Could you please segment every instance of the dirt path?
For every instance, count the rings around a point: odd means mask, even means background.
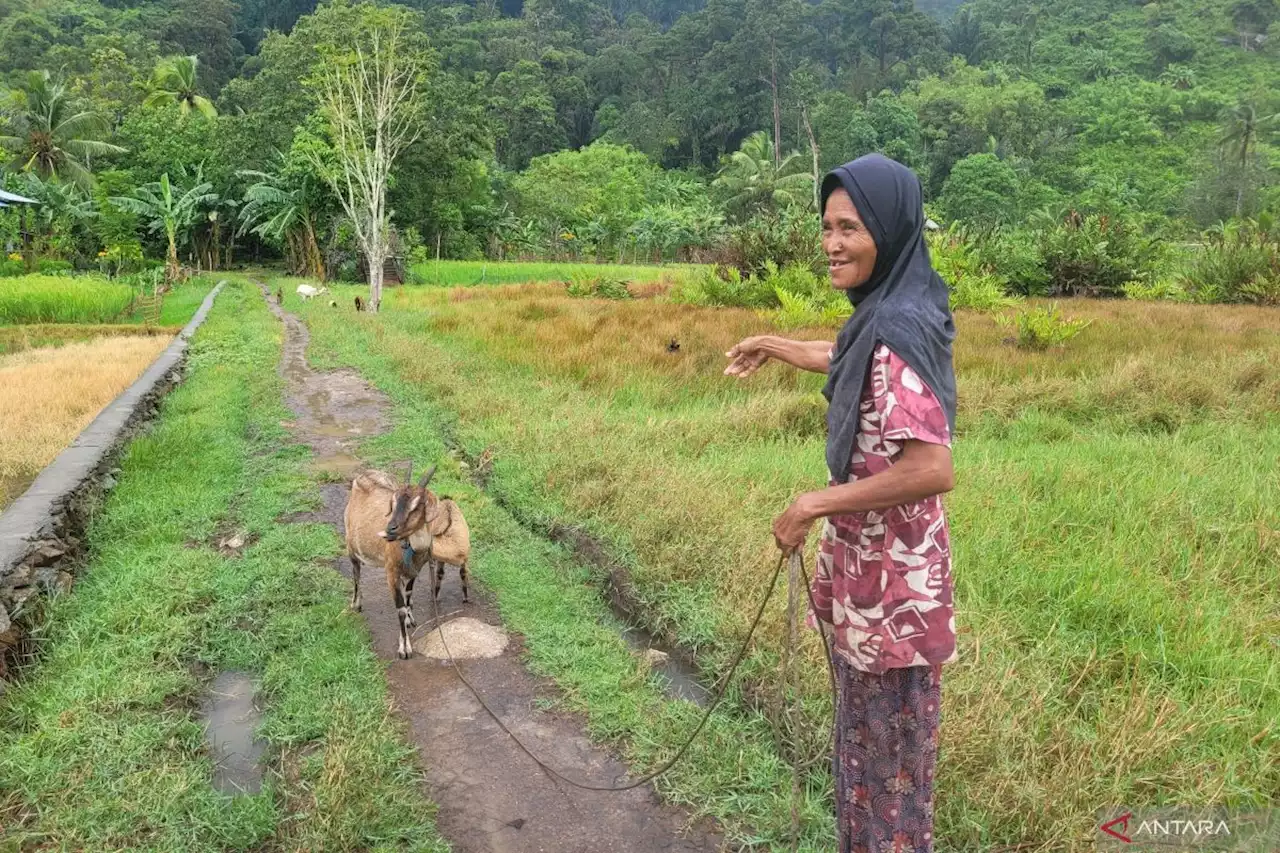
[[[421,656],[428,634],[419,629],[412,660],[396,660],[396,623],[382,571],[366,571],[362,578],[363,610],[377,654],[388,662],[388,684],[420,754],[430,797],[439,805],[438,827],[458,852],[495,853],[644,853],[648,851],[716,851],[723,843],[703,822],[692,824],[686,812],[661,804],[649,786],[622,793],[587,792],[553,781],[507,738],[461,683],[449,664]],[[309,335],[304,323],[268,298],[270,309],[285,322],[286,338],[280,370],[287,381],[287,402],[297,419],[291,424],[296,437],[314,450],[317,469],[347,477],[361,465],[355,453],[358,441],[387,430],[389,401],[351,369],[319,373],[308,368],[305,356]],[[515,636],[498,657],[459,661],[467,677],[521,740],[553,768],[588,784],[615,784],[626,779],[627,767],[590,743],[577,719],[534,709],[535,698],[553,694],[554,687],[530,675],[520,664],[520,640]],[[440,595],[442,617],[464,615],[500,627],[497,611],[477,582],[472,584],[472,604],[462,605],[456,572],[449,571]],[[323,485],[324,509],[296,518],[326,522],[341,530],[348,485],[344,483]],[[431,624],[430,601],[422,600],[416,608],[419,625]],[[348,578],[351,566],[344,557],[336,566]],[[428,461],[414,460],[420,470]]]

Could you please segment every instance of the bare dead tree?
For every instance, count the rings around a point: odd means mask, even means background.
[[[333,190],[352,224],[359,247],[367,259],[371,311],[379,311],[385,262],[389,251],[390,218],[387,203],[388,184],[396,158],[419,138],[425,124],[418,109],[427,65],[410,40],[405,22],[397,17],[383,17],[361,35],[355,48],[325,64],[316,77],[321,110],[326,117],[337,167],[326,161],[325,152],[308,150],[307,157]]]

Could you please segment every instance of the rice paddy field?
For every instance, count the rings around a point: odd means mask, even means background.
[[[114,283],[95,277],[69,277],[37,275],[0,279],[0,325],[51,323],[103,323],[115,321],[129,306],[133,297],[133,290],[127,285]]]
[[[91,277],[74,278],[34,275],[0,279],[0,436],[0,510],[13,501],[48,463],[111,401],[140,375],[190,318],[214,282],[200,277],[174,290],[164,299],[158,325],[146,325],[141,315],[127,313],[134,296],[130,287]]]
[[[603,275],[639,283],[673,281],[696,267],[685,265],[604,265],[588,263],[459,261],[430,261],[413,265],[411,272],[413,279],[421,283],[440,286],[474,286],[492,284],[514,284],[528,282],[567,282],[579,278],[591,278]]]
[[[0,356],[0,434],[6,437],[0,445],[0,511],[17,497],[44,467],[85,428],[102,409],[134,381],[171,341],[171,336],[126,336],[116,335]]]
[[[1187,804],[1261,808],[1280,799],[1280,378],[1280,310],[1083,300],[1062,304],[1065,314],[1094,322],[1063,350],[1036,353],[1012,347],[992,315],[959,313],[957,486],[947,497],[954,554],[961,660],[944,668],[936,833],[940,850],[1093,850],[1099,814],[1117,807]],[[746,335],[774,331],[749,310],[689,308],[654,299],[618,301],[567,298],[561,285],[529,285],[478,289],[398,288],[388,292],[380,316],[299,304],[312,330],[311,359],[322,367],[355,366],[395,400],[399,426],[382,451],[437,458],[445,479],[467,480],[462,462],[493,459],[484,492],[529,531],[574,528],[592,535],[621,568],[648,628],[694,656],[708,684],[721,674],[744,634],[776,559],[770,524],[796,495],[824,484],[822,381],[772,364],[746,382],[723,377],[726,349]],[[740,748],[703,751],[660,784],[664,795],[726,820],[732,838],[787,838],[787,742],[804,741],[809,754],[821,755],[830,706],[816,635],[803,638],[803,725],[787,727],[773,700],[784,639],[783,596],[776,596],[731,697]],[[641,769],[661,763],[686,729],[618,719],[587,658],[563,638],[539,652],[538,626],[556,619],[549,606],[527,613],[530,652],[542,672],[571,687],[569,701]],[[830,773],[819,760],[806,775],[806,836],[817,850],[829,843]],[[835,328],[811,328],[790,336],[832,339]],[[604,596],[605,575],[563,583],[588,583]]]

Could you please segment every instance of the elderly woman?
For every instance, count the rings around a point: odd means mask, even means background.
[[[867,155],[832,171],[821,186],[823,243],[833,288],[845,291],[856,310],[834,341],[794,341],[768,336],[745,339],[729,352],[728,376],[748,377],[771,358],[829,376],[823,392],[829,402],[826,459],[830,474],[829,487],[800,495],[773,524],[777,543],[786,553],[801,546],[813,522],[824,518],[808,622],[832,625],[838,696],[834,767],[841,853],[932,850],[933,790],[939,727],[941,665],[957,659],[947,520],[940,496],[954,486],[950,445],[954,428],[955,390],[952,356],[954,328],[945,284],[932,268],[923,236],[924,220],[920,182],[910,169],[880,155]]]

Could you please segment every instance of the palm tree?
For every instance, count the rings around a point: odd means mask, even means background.
[[[0,146],[14,154],[13,169],[33,172],[46,180],[53,178],[70,180],[86,190],[94,184],[91,168],[92,156],[125,152],[124,148],[100,140],[110,131],[109,122],[98,113],[78,109],[72,102],[66,85],[45,71],[30,71],[16,93],[18,104],[11,120],[13,134],[0,135]]]
[[[239,171],[237,175],[257,181],[247,188],[240,212],[240,227],[236,234],[253,233],[284,248],[291,272],[324,281],[325,273],[323,258],[316,235],[315,195],[316,185],[305,174],[291,187],[283,169],[275,174],[250,170]]]
[[[1250,155],[1255,152],[1261,134],[1275,126],[1280,117],[1280,113],[1259,117],[1255,103],[1243,102],[1227,112],[1224,130],[1219,142],[1234,157],[1238,157],[1240,172],[1237,194],[1236,217],[1243,216],[1245,187],[1250,163]]]
[[[158,182],[150,183],[138,188],[133,197],[111,197],[110,202],[120,209],[150,218],[148,228],[153,233],[163,232],[167,238],[168,246],[166,277],[169,282],[175,281],[179,273],[177,246],[180,239],[185,241],[190,228],[194,225],[201,205],[215,200],[219,197],[212,192],[212,183],[201,182],[184,192],[170,183],[169,176],[165,172]]]
[[[150,84],[150,92],[143,104],[149,107],[177,104],[183,117],[187,116],[194,109],[207,118],[214,118],[218,113],[212,102],[198,93],[197,84],[198,56],[192,55],[169,58],[159,62],[154,70]]]
[[[977,65],[980,60],[980,52],[984,35],[980,19],[967,6],[960,9],[953,18],[950,26],[947,31],[948,47],[953,54],[964,56],[967,62],[972,65]]]
[[[806,205],[812,201],[812,177],[798,152],[790,152],[775,165],[774,147],[767,133],[759,131],[748,136],[719,173],[713,184],[726,195],[728,207],[750,214],[766,209]]]

